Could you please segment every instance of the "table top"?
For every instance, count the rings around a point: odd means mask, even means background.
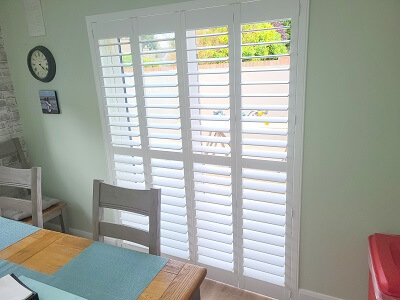
[[[92,244],[92,240],[52,231],[44,229],[42,229],[10,246],[0,252],[0,259],[6,260],[45,274],[51,275],[70,261],[82,251]],[[142,293],[138,299],[142,300],[157,299],[190,299],[196,292],[200,286],[206,275],[206,269],[194,265],[173,260],[170,259],[167,263]]]

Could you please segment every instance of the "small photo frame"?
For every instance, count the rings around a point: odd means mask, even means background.
[[[60,114],[60,110],[59,108],[57,94],[55,90],[40,90],[39,93],[40,100],[42,111],[45,114]]]

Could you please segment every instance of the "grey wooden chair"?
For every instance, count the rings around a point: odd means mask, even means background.
[[[17,169],[0,166],[0,185],[5,186],[22,188],[31,190],[30,196],[31,200],[17,198],[4,196],[0,196],[0,215],[3,210],[12,210],[30,213],[32,214],[32,225],[43,228],[42,202],[41,185],[41,167],[36,167],[29,169]]]
[[[67,204],[57,199],[52,198],[42,195],[42,208],[43,222],[45,223],[54,218],[59,217],[62,231],[67,234],[69,230],[68,226],[67,213]],[[8,167],[13,167],[25,169],[31,169],[28,163],[24,153],[20,142],[18,138],[14,138],[0,144],[0,159],[17,157],[17,161],[10,164]],[[16,210],[10,210],[6,211],[3,211],[3,216],[9,218],[27,223],[34,223],[33,219],[30,215],[30,213]],[[28,193],[25,198],[25,199],[29,200],[30,196]]]
[[[104,242],[104,236],[116,238],[123,240],[127,240],[148,247],[150,254],[156,255],[160,255],[160,225],[161,203],[161,192],[159,189],[141,190],[136,190],[124,188],[106,184],[99,180],[94,180],[93,185],[93,240]],[[104,208],[110,208],[140,214],[149,217],[149,232],[119,224],[109,223],[103,221],[103,214]]]

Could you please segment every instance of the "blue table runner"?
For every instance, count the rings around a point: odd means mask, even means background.
[[[40,228],[20,222],[0,217],[0,251],[19,241],[28,236],[38,231]]]

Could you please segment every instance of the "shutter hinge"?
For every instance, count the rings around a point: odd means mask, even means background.
[[[292,291],[293,290],[289,289],[289,299],[292,299]]]
[[[299,17],[301,14],[301,4],[299,0],[299,9],[298,13],[299,11]]]
[[[297,119],[296,114],[293,119],[295,120],[293,120],[294,122],[295,127],[297,124]]]
[[[293,226],[294,226],[293,222],[294,214],[294,210],[292,209],[290,209],[290,214],[289,212],[290,216],[289,215],[290,219],[290,225],[291,223],[290,228],[290,235],[293,235]]]

